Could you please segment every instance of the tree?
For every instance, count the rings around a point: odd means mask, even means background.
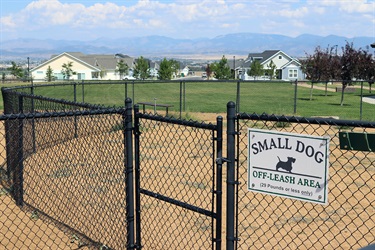
[[[375,62],[370,52],[364,50],[360,50],[358,56],[358,61],[357,65],[358,69],[358,73],[357,78],[362,80],[366,80],[369,84],[370,88],[369,89],[370,94],[371,92],[371,86],[374,82],[375,74]]]
[[[67,62],[69,63],[64,63],[62,66],[61,74],[62,73],[64,77],[64,79],[69,80],[71,76],[76,74],[75,70],[74,72],[72,68],[73,66],[73,62]]]
[[[368,77],[367,78],[369,86],[369,93],[373,93],[371,91],[373,83],[374,85],[375,79],[375,61],[373,58],[371,61],[371,64],[368,65],[370,69],[368,73]]]
[[[11,63],[12,66],[7,69],[10,70],[10,74],[17,78],[17,79],[22,78],[24,74],[23,73],[23,69],[13,61]]]
[[[136,61],[133,73],[134,78],[135,77],[143,80],[149,78],[150,76],[150,69],[149,65],[148,60],[147,60],[141,56]]]
[[[180,68],[180,63],[177,61],[173,59],[172,60],[171,58],[170,63],[172,70],[172,75],[177,76],[178,72]]]
[[[213,63],[210,67],[214,73],[214,77],[217,79],[230,79],[232,76],[230,68],[227,63],[227,60],[223,54],[221,61]]]
[[[100,78],[104,78],[107,74],[107,70],[105,68],[101,67],[100,66],[100,70],[99,74]]]
[[[307,59],[301,61],[302,65],[302,68],[306,75],[308,80],[309,79],[314,83],[328,80],[330,75],[329,70],[329,57],[328,48],[327,50],[323,50],[319,45],[318,47],[316,47],[313,55],[308,55],[306,54]]]
[[[269,68],[265,70],[267,75],[271,78],[269,79],[271,80],[275,77],[276,71],[277,66],[276,66],[272,60],[271,61],[267,66]]]
[[[123,79],[124,75],[127,75],[129,70],[129,66],[125,63],[123,59],[122,59],[117,63],[115,73],[119,73],[120,77],[120,79]]]
[[[3,71],[2,76],[2,81],[4,84],[6,77],[6,75]]]
[[[208,81],[212,73],[212,70],[209,64],[208,63],[205,69],[206,74],[207,78]]]
[[[264,73],[263,65],[257,60],[253,60],[250,66],[250,68],[247,72],[248,75],[254,77],[254,81],[258,76],[262,76]]]
[[[344,91],[347,86],[348,85],[352,83],[353,78],[354,78],[359,75],[358,74],[358,67],[357,67],[359,56],[358,58],[359,52],[353,48],[353,43],[348,43],[347,41],[346,46],[342,48],[342,54],[340,62],[341,66],[341,71],[342,89],[340,105],[343,106],[344,100]]]
[[[332,56],[331,53],[332,49],[327,48],[326,50],[321,49],[321,47],[319,46],[315,48],[313,55],[306,55],[307,59],[301,61],[302,71],[307,75],[307,79],[311,80],[310,96],[310,100],[312,100],[312,95],[314,83],[324,82],[327,84],[332,75],[334,71],[331,67]]]
[[[46,75],[45,80],[49,82],[53,81],[57,78],[54,76],[53,69],[50,67],[52,66],[48,66],[46,73]]]
[[[173,71],[174,73],[174,68],[172,67],[172,63],[171,61],[164,58],[160,64],[160,66],[158,74],[158,79],[163,80],[168,80],[172,79]]]

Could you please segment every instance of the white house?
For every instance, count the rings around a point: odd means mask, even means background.
[[[158,72],[160,68],[160,65],[156,62],[150,62],[150,72],[149,70],[151,78],[158,78]]]
[[[190,72],[190,68],[187,66],[184,67],[179,70],[181,72],[179,72],[181,77],[185,77],[188,76]]]
[[[118,62],[122,60],[132,69],[134,65],[134,59],[128,56],[120,54],[112,55],[100,55],[94,54],[88,55],[78,52],[65,52],[63,53],[52,57],[49,60],[41,64],[30,70],[31,75],[35,81],[43,81],[45,80],[48,67],[51,67],[54,76],[56,80],[64,80],[64,76],[62,73],[62,65],[72,62],[72,70],[76,73],[70,77],[70,80],[119,80],[120,76],[116,69]]]
[[[236,62],[236,75],[239,79],[246,80],[253,80],[255,76],[250,76],[246,73],[250,68],[251,64],[254,60],[258,60],[265,70],[270,69],[271,61],[275,65],[276,73],[273,79],[285,80],[289,81],[296,80],[301,80],[305,79],[304,74],[301,69],[301,65],[297,59],[290,56],[280,50],[267,50],[261,53],[250,53],[246,59],[241,63]],[[266,73],[264,76],[257,77],[260,79],[271,79]]]

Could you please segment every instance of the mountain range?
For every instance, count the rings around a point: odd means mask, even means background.
[[[294,57],[303,57],[307,54],[312,54],[318,45],[322,48],[335,47],[340,52],[342,47],[348,42],[353,44],[355,48],[370,49],[369,45],[373,43],[375,38],[371,37],[358,37],[350,38],[332,35],[328,36],[321,36],[306,34],[295,37],[291,37],[283,35],[252,33],[236,33],[219,36],[212,38],[186,39],[180,39],[161,36],[126,37],[114,39],[115,38],[101,38],[90,41],[42,39],[27,39],[27,38],[8,40],[2,40],[0,43],[0,50],[1,60],[19,58],[50,58],[52,55],[64,52],[81,52],[85,54],[112,54],[121,53],[136,57],[142,56],[150,58],[188,58],[192,56],[204,58],[216,56],[218,59],[223,55],[230,56],[234,55],[245,56],[249,53],[263,52],[265,50],[281,50]]]

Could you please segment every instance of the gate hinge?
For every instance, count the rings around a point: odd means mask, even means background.
[[[227,181],[228,184],[235,185],[239,185],[242,183],[239,181]]]
[[[240,241],[240,238],[236,237],[227,237],[227,240],[235,242],[233,241]]]
[[[222,194],[224,192],[217,190],[213,190],[211,191],[215,194]]]
[[[231,163],[229,162],[232,162],[228,159],[223,157],[219,158],[216,158],[216,163],[219,164],[223,164],[223,162]]]
[[[228,132],[228,135],[241,135],[241,131],[234,131],[232,132]]]

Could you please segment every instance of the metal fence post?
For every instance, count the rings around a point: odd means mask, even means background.
[[[186,109],[186,83],[184,79],[183,84],[183,110],[185,113]]]
[[[363,81],[361,81],[361,85],[360,98],[360,120],[362,120],[363,108]]]
[[[297,88],[298,82],[296,78],[295,82],[294,95],[294,114],[296,114],[297,110]]]
[[[236,240],[234,233],[235,229],[235,222],[234,224],[235,218],[235,107],[236,107],[235,103],[231,101],[227,105],[227,161],[228,159],[227,166],[227,215],[226,213],[227,221],[227,230],[226,228],[227,233],[226,242],[227,250],[231,250],[234,249],[234,244]]]
[[[132,84],[132,99],[135,104],[135,84],[133,79]]]
[[[25,118],[18,118],[18,149],[17,156],[18,164],[16,164],[16,169],[15,169],[13,178],[14,184],[14,195],[17,206],[23,206],[23,119]],[[23,112],[23,98],[20,94],[19,99],[19,113],[22,114]]]
[[[182,115],[182,81],[180,81],[180,96],[179,100],[180,98],[179,103],[180,114],[179,118],[181,119]]]
[[[236,101],[236,112],[239,113],[240,111],[240,81],[237,81],[237,86]]]
[[[124,123],[125,151],[125,167],[126,189],[126,207],[127,229],[127,249],[134,249],[135,246],[134,241],[134,197],[133,174],[133,152],[132,129],[133,131],[132,124],[132,101],[130,98],[126,98],[125,103],[125,109],[126,107],[125,113],[123,116]]]
[[[222,161],[220,160],[217,164],[217,172],[216,181],[217,185],[216,192],[217,196],[216,201],[217,212],[216,210],[217,215],[216,222],[216,249],[221,249],[222,233]],[[217,117],[217,139],[216,137],[217,143],[217,159],[222,159],[223,139],[223,118],[224,117],[221,116]]]
[[[86,102],[85,101],[84,96],[84,80],[82,80],[82,103]]]
[[[141,247],[141,219],[140,212],[141,214],[140,189],[140,146],[139,142],[140,138],[140,134],[139,109],[139,105],[135,105],[134,108],[134,144],[135,142],[134,148],[135,152],[134,153],[134,157],[135,167],[134,165],[135,173],[135,208],[136,236],[136,244],[140,249]]]
[[[75,129],[74,134],[74,138],[78,138],[78,131],[77,133],[78,129],[77,121],[77,117],[78,116],[74,115],[74,127]],[[74,103],[78,102],[77,101],[77,92],[76,90],[77,84],[75,81],[73,85],[74,87]]]
[[[32,137],[33,153],[37,152],[36,151],[36,142],[35,125],[35,119],[33,116],[32,121]],[[31,112],[33,113],[35,112],[34,93],[34,87],[32,79],[31,81],[31,93],[32,97],[31,102]]]

